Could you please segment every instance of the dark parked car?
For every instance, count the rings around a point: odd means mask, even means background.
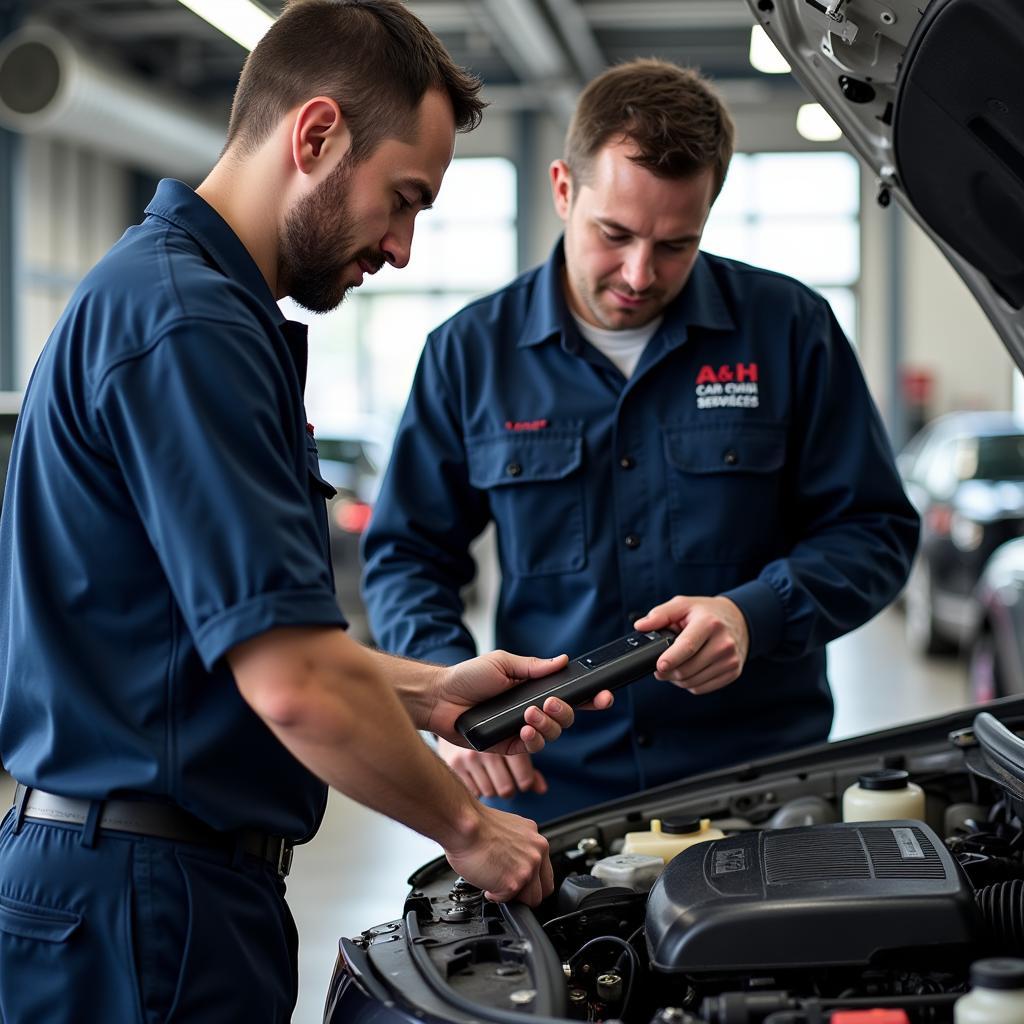
[[[950,1022],[955,1001],[971,986],[971,963],[989,955],[1018,956],[1024,947],[1024,751],[1024,697],[990,704],[991,714],[962,713],[698,776],[547,823],[557,891],[537,909],[490,903],[439,859],[414,872],[408,897],[389,920],[342,941],[326,1009],[329,1024],[622,1020],[626,1024],[850,1024],[854,1021]],[[1024,55],[1024,14],[1017,0],[747,0],[752,17],[778,46],[805,87],[826,107],[878,179],[880,204],[899,203],[937,243],[979,301],[1018,364],[1024,366],[1024,115],[1020,86]],[[916,782],[914,814],[898,815],[880,798],[874,821],[841,821],[844,792],[912,794],[903,772]],[[629,832],[654,832],[654,820],[669,837],[705,839],[660,864],[629,853]],[[987,452],[980,443],[965,448],[956,478],[974,482]],[[973,516],[957,535],[970,548],[983,521]]]
[[[1024,537],[1007,543],[998,548],[986,564],[975,592],[975,615],[967,645],[969,682],[974,699],[979,703],[999,697],[1024,693]]]
[[[328,501],[328,518],[332,561],[337,599],[348,620],[350,635],[365,643],[371,642],[370,630],[360,591],[362,564],[360,549],[362,535],[368,525],[381,473],[386,462],[388,451],[386,444],[366,431],[350,430],[350,432],[316,437],[321,473],[339,492]]]
[[[977,616],[974,592],[984,564],[997,547],[1024,532],[1024,424],[1009,413],[960,412],[941,417],[919,432],[897,459],[908,495],[921,515],[921,545],[904,596],[908,643],[917,652],[931,654],[954,650],[968,641]]]

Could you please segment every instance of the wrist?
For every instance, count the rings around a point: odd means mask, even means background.
[[[386,663],[381,666],[382,672],[390,679],[391,684],[417,729],[429,731],[432,714],[443,692],[444,680],[448,671],[446,667],[379,653],[379,657]]]
[[[457,855],[475,847],[481,840],[485,822],[486,807],[470,795],[461,782],[453,774],[452,778],[458,787],[460,794],[459,803],[452,814],[446,817],[443,833],[433,837],[447,852]]]

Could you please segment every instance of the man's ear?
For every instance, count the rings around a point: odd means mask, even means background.
[[[573,182],[568,166],[563,159],[556,159],[550,166],[549,170],[552,189],[552,196],[556,212],[562,220],[567,220],[572,203],[573,195]]]
[[[300,173],[316,175],[321,168],[332,169],[351,146],[351,137],[344,117],[337,102],[328,97],[319,96],[305,102],[294,114],[291,138],[291,156],[295,167]]]

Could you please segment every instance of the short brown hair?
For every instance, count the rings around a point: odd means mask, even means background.
[[[590,82],[581,95],[567,134],[564,159],[575,181],[586,182],[596,153],[611,141],[630,140],[639,150],[632,160],[663,178],[688,178],[709,167],[716,178],[713,199],[720,192],[734,150],[734,126],[728,111],[708,80],[694,70],[656,59],[640,59],[612,67]]]
[[[318,94],[333,98],[342,110],[352,137],[352,160],[359,161],[369,155],[384,138],[408,138],[415,126],[414,114],[428,88],[445,92],[452,104],[457,131],[470,131],[480,123],[484,102],[479,98],[480,80],[455,64],[436,36],[398,0],[293,0],[256,46],[244,64],[232,106],[226,148],[237,144],[243,154],[257,149],[289,111]]]

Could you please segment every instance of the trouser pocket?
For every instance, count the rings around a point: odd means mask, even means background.
[[[82,915],[70,911],[35,904],[0,896],[0,1019],[11,1024],[45,1021],[51,1019],[52,1000],[62,998],[62,994],[54,989],[54,979],[64,974],[69,956],[69,943],[82,924]]]

